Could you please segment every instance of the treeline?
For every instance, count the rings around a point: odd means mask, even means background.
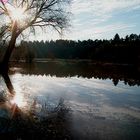
[[[13,60],[27,60],[25,61],[30,62],[35,58],[41,59],[44,58],[58,59],[56,58],[63,59],[87,59],[106,62],[117,63],[138,64],[139,64],[140,60],[140,35],[132,34],[122,38],[117,34],[116,34],[113,39],[109,40],[97,40],[99,39],[93,40],[75,41],[69,40],[65,40],[47,41],[43,42],[45,41],[38,42],[40,41],[35,41],[31,42],[21,41],[21,44],[17,47],[15,49],[11,58]],[[0,55],[3,51],[3,47],[2,46],[0,50]]]

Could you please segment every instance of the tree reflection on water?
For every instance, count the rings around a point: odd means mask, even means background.
[[[16,102],[11,102],[14,98],[16,95],[16,91],[14,91],[14,88],[8,75],[4,74],[6,75],[2,75],[8,90],[8,93],[4,92],[6,91],[1,91],[0,96],[0,139],[40,139],[40,138],[45,140],[48,139],[70,139],[69,126],[68,121],[68,117],[70,114],[70,108],[67,107],[65,103],[64,99],[61,98],[56,106],[51,107],[51,106],[45,103],[40,105],[41,107],[40,111],[38,113],[38,106],[39,104],[37,99],[34,99],[33,103],[29,112],[27,113],[23,112]]]
[[[88,78],[89,79],[94,77],[96,80],[96,78],[104,80],[109,79],[111,79],[115,86],[120,82],[118,81],[123,81],[124,83],[130,85],[128,86],[140,85],[140,72],[138,68],[134,66],[130,65],[115,65],[107,63],[103,64],[94,63],[90,62],[85,62],[65,61],[59,61],[56,60],[52,61],[47,61],[43,63],[32,63],[34,64],[19,63],[11,64],[11,74],[13,74],[15,72],[20,72],[21,74],[38,75],[47,75],[59,77],[72,77],[76,76],[79,77]]]
[[[13,64],[9,73],[10,77],[6,74],[1,76],[0,83],[2,84],[0,94],[0,139],[7,137],[13,139],[86,139],[116,139],[120,139],[124,137],[124,139],[129,139],[129,136],[135,135],[135,138],[140,137],[138,132],[139,132],[139,92],[140,78],[139,71],[132,66],[113,66],[93,65],[89,63],[80,63],[60,61],[62,62],[51,62],[30,64]],[[31,96],[27,96],[29,92]],[[25,110],[21,107],[25,106]],[[120,81],[121,84],[117,85]],[[110,82],[114,82],[114,85]],[[28,111],[25,111],[28,107]],[[6,88],[2,87],[6,86]]]

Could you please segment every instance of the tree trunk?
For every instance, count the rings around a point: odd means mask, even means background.
[[[9,91],[9,94],[10,92],[13,96],[15,93],[14,88],[9,77],[7,73],[3,73],[5,74],[2,74],[2,76]]]
[[[15,22],[12,29],[12,33],[11,40],[10,41],[7,49],[4,56],[1,67],[3,72],[5,73],[6,72],[7,74],[8,70],[8,64],[12,53],[14,48],[15,48],[15,45],[17,37],[18,37],[17,32],[17,22]]]

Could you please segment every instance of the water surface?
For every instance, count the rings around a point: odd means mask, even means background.
[[[47,109],[50,110],[56,107],[61,100],[70,111],[67,116],[67,121],[69,125],[69,130],[71,134],[73,139],[90,139],[88,140],[99,139],[103,140],[106,139],[113,140],[117,139],[118,140],[122,139],[129,140],[140,139],[140,88],[139,71],[130,67],[126,66],[121,67],[111,66],[110,67],[104,66],[100,66],[89,64],[78,63],[58,62],[49,62],[45,63],[37,63],[33,65],[21,64],[11,65],[11,71],[9,75],[13,86],[15,91],[14,97],[9,97],[10,102],[11,104],[16,103],[18,107],[22,109],[23,112],[28,113],[32,108],[34,104],[35,114],[38,118],[46,117],[48,115],[47,112],[43,111],[44,106],[47,106]],[[10,96],[8,93],[9,92],[4,81],[2,77],[0,79],[0,92],[5,93]],[[0,114],[0,117],[4,116],[4,112]]]

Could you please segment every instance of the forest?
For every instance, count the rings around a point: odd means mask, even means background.
[[[53,40],[49,41],[21,41],[21,43],[15,47],[15,48],[10,59],[12,61],[22,61],[31,62],[35,59],[74,59],[79,60],[83,59],[96,61],[103,62],[113,63],[126,64],[130,64],[139,65],[140,63],[140,35],[135,34],[131,34],[126,36],[123,38],[120,37],[118,33],[114,36],[114,38],[109,40],[105,40],[105,39],[101,40],[95,39],[97,40],[90,40],[92,39],[87,40],[79,41],[81,40],[76,41],[70,40],[62,40],[62,39],[54,41]],[[0,56],[2,60],[2,58],[6,49],[7,43],[5,40],[2,40],[0,46]]]

